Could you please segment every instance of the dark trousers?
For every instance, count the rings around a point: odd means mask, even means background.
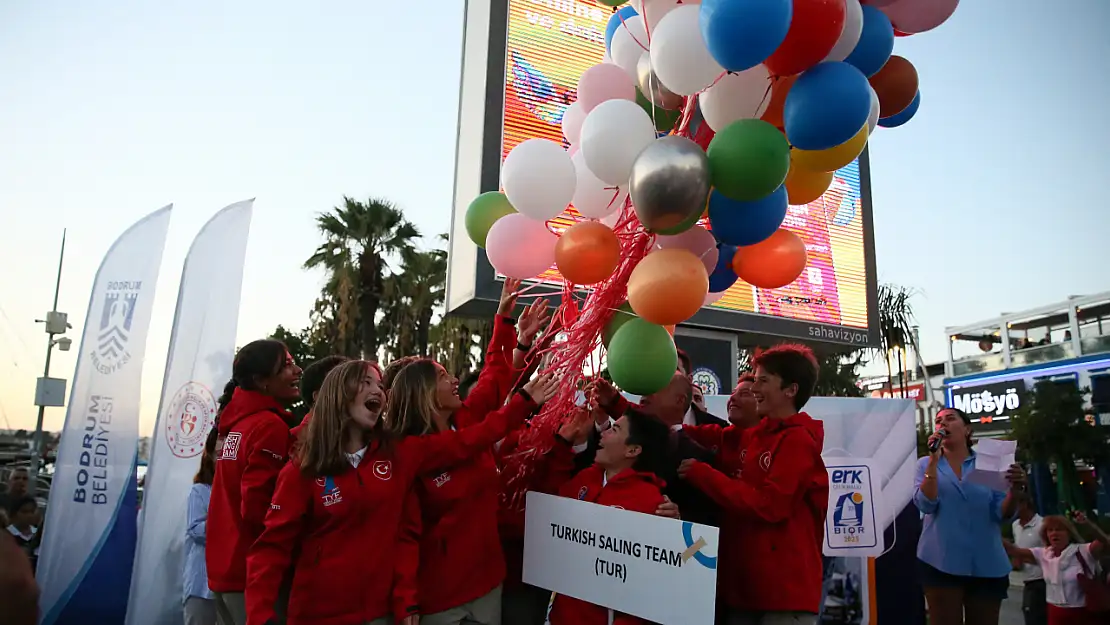
[[[1046,585],[1044,580],[1034,580],[1025,582],[1024,587],[1022,605],[1025,625],[1047,625],[1046,591]]]
[[[544,625],[552,595],[551,591],[527,584],[523,584],[503,589],[501,597],[501,621],[503,625]]]

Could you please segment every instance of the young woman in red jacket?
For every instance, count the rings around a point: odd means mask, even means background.
[[[811,625],[817,622],[823,577],[822,546],[829,491],[827,472],[822,459],[823,424],[800,411],[811,397],[817,380],[818,365],[810,349],[799,345],[781,345],[762,352],[754,359],[755,379],[752,387],[760,422],[743,430],[737,426],[684,426],[683,431],[704,446],[719,449],[715,468],[696,461],[682,461],[678,474],[710,496],[725,512],[721,533],[719,583],[729,623],[758,625],[790,619],[795,623]]]
[[[247,551],[261,533],[277,476],[287,457],[290,442],[289,415],[284,406],[298,398],[301,370],[293,360],[284,344],[275,340],[260,340],[249,343],[238,351],[233,364],[233,377],[219,400],[218,435],[216,446],[216,468],[209,507],[205,555],[209,587],[212,592],[220,625],[246,625],[246,614],[243,594],[246,586]]]
[[[483,451],[519,424],[554,393],[557,383],[549,376],[537,378],[478,426],[429,436],[396,437],[379,417],[386,398],[377,364],[350,360],[329,373],[320,391],[313,415],[294,460],[282,469],[263,531],[249,553],[247,595],[248,625],[265,625],[277,616],[273,607],[286,572],[294,569],[287,620],[290,625],[327,625],[384,624],[392,621],[391,596],[398,563],[397,536],[407,493],[418,474],[446,468]],[[393,389],[401,397],[408,397],[407,387],[415,385],[427,390],[422,406],[433,402],[438,386],[405,367],[394,382]],[[407,402],[391,402],[390,413],[394,418],[421,407]],[[407,625],[418,619],[412,614],[397,614],[399,620]]]
[[[418,544],[418,564],[416,568],[400,572],[395,593],[402,602],[405,595],[415,596],[423,625],[500,624],[501,586],[505,576],[505,565],[500,546],[497,523],[499,477],[490,442],[486,449],[446,471],[423,474],[415,483],[412,496],[418,501],[409,505],[410,516],[406,518],[401,539],[410,547]],[[403,436],[412,437],[455,431],[465,432],[483,426],[489,408],[476,410],[460,401],[457,391],[458,380],[437,363],[429,359],[420,359],[410,363],[400,371],[390,391],[389,423]],[[475,400],[472,392],[467,404]],[[414,577],[416,591],[411,589]]]

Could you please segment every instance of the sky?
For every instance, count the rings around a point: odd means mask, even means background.
[[[276,326],[303,327],[323,277],[300,267],[319,242],[312,219],[349,196],[390,198],[432,242],[451,213],[463,2],[424,3],[335,0],[322,4],[288,0],[188,1],[92,0],[81,2],[0,0],[0,174],[0,427],[34,428],[34,381],[42,372],[46,338],[39,320],[51,307],[62,228],[69,228],[58,310],[69,312],[75,349],[53,354],[52,375],[71,379],[93,275],[108,245],[132,222],[167,203],[175,205],[161,272],[144,366],[141,434],[148,435],[154,426],[181,265],[194,234],[217,209],[238,200],[257,197],[245,269],[237,344],[268,335]],[[1109,215],[1098,203],[1110,163],[1107,113],[1110,4],[1102,0],[982,0],[963,2],[954,16],[937,30],[897,40],[895,52],[913,61],[921,79],[922,107],[913,121],[898,129],[877,131],[870,141],[878,279],[913,287],[925,361],[945,358],[945,328],[1062,300],[1071,295],[1110,291]],[[60,430],[66,410],[47,409],[45,429]]]

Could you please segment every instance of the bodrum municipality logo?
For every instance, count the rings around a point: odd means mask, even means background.
[[[209,389],[202,384],[190,381],[182,386],[174,395],[166,415],[166,425],[165,438],[172,453],[177,457],[186,458],[194,457],[201,453],[209,430],[213,423],[217,410],[217,402]]]
[[[132,356],[128,348],[130,339],[134,313],[142,287],[142,281],[109,281],[103,305],[99,313],[99,324],[96,337],[96,344],[90,356],[95,367],[101,374],[108,375],[120,370],[130,361]]]

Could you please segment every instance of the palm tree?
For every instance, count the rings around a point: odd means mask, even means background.
[[[917,353],[914,332],[914,315],[910,299],[916,295],[915,291],[899,285],[881,284],[878,290],[878,310],[880,330],[880,340],[879,349],[888,369],[888,380],[893,378],[889,356],[897,349],[904,354],[909,346]],[[906,388],[905,384],[906,373],[903,369],[903,360],[899,357],[898,364],[900,383],[904,397]]]
[[[410,311],[414,319],[416,353],[423,356],[428,355],[430,329],[434,310],[443,304],[447,269],[447,254],[444,250],[435,249],[425,252],[410,252],[404,256],[404,284],[410,300]]]
[[[377,314],[383,297],[388,255],[404,253],[412,249],[413,240],[420,236],[418,230],[405,219],[400,209],[386,199],[371,198],[364,203],[345,196],[342,205],[333,208],[331,212],[318,215],[316,221],[317,227],[326,240],[304,264],[305,268],[323,267],[329,274],[329,283],[325,290],[335,297],[340,313],[346,307],[348,311],[357,303],[357,325],[362,358],[378,360],[379,337],[377,330]]]

